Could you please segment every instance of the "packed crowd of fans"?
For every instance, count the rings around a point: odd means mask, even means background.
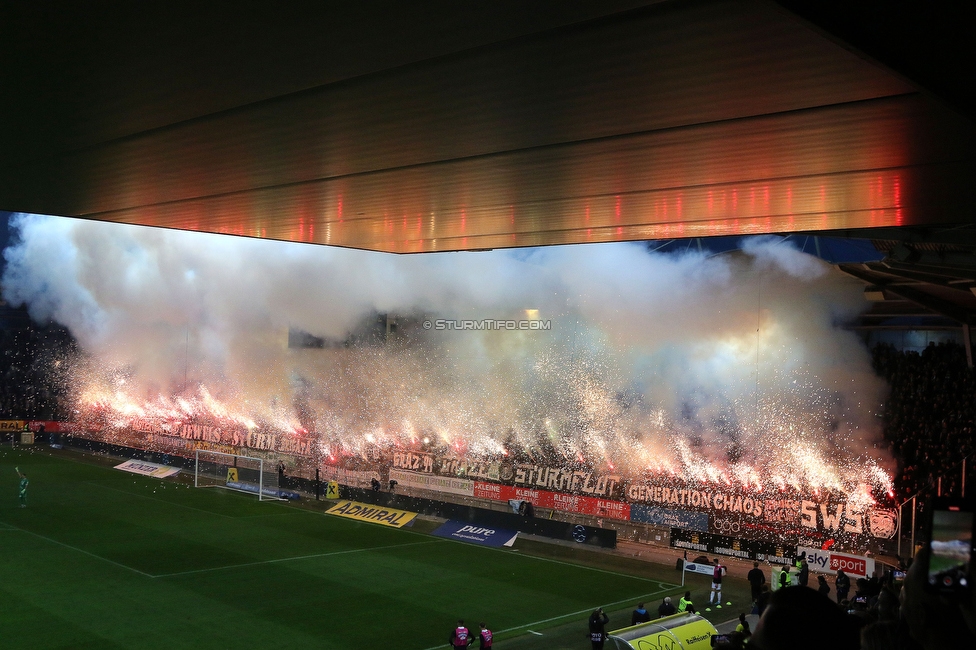
[[[884,405],[884,434],[899,465],[895,483],[897,501],[901,502],[919,492],[934,494],[938,489],[941,476],[941,494],[960,496],[962,484],[962,459],[972,455],[976,448],[973,437],[976,414],[976,374],[968,365],[964,348],[957,344],[928,345],[921,353],[900,351],[889,345],[881,344],[872,349],[874,370],[890,384],[890,394]],[[970,461],[967,465],[967,480],[975,476]]]
[[[66,387],[63,377],[65,351],[72,349],[74,345],[68,332],[57,326],[40,326],[26,323],[5,307],[4,322],[0,332],[0,419],[15,419],[48,420],[67,419],[63,397]],[[11,316],[15,317],[15,322],[10,324]]]

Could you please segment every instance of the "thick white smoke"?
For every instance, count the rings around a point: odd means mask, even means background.
[[[465,445],[471,451],[490,451],[514,440],[533,452],[695,474],[700,460],[733,468],[804,464],[790,455],[794,448],[831,466],[794,468],[806,478],[823,471],[822,484],[837,484],[879,437],[877,413],[885,386],[871,371],[867,351],[855,336],[839,327],[864,307],[858,286],[820,261],[774,238],[747,239],[740,252],[720,256],[655,254],[638,244],[572,246],[537,249],[404,256],[21,214],[12,221],[20,239],[7,250],[2,294],[9,303],[28,305],[33,319],[57,321],[70,329],[98,369],[125,369],[126,390],[138,399],[204,387],[211,394],[260,418],[297,421],[296,403],[322,435],[352,443],[365,436],[422,436]],[[395,314],[401,331],[385,344],[306,350],[287,349],[289,327],[334,340],[343,340],[374,313]],[[552,323],[549,331],[454,332],[426,331],[418,325],[425,319],[526,318],[526,313]],[[91,371],[77,382],[95,381]]]

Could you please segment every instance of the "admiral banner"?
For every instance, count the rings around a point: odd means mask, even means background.
[[[129,460],[119,465],[115,466],[116,469],[147,476],[158,478],[164,478],[178,474],[182,471],[178,468],[139,460]]]
[[[23,430],[26,422],[22,420],[0,420],[0,432],[19,432]]]
[[[327,514],[399,528],[413,521],[417,513],[410,512],[384,507],[344,500],[339,500],[333,507],[326,511]]]

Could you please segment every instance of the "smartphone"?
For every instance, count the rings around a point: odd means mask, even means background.
[[[722,634],[720,635],[712,635],[710,641],[711,647],[716,648],[730,647],[732,642],[731,636],[727,634]]]
[[[960,595],[969,593],[973,586],[968,582],[974,554],[973,538],[974,520],[974,502],[970,500],[939,498],[933,502],[933,509],[930,521],[929,549],[930,553],[927,575],[927,585],[930,590],[941,593]]]

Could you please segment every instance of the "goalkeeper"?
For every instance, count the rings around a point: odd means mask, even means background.
[[[28,478],[24,473],[20,471],[19,467],[14,467],[20,479],[19,484],[19,492],[20,508],[27,508],[26,498],[27,500],[27,488],[29,484]]]

